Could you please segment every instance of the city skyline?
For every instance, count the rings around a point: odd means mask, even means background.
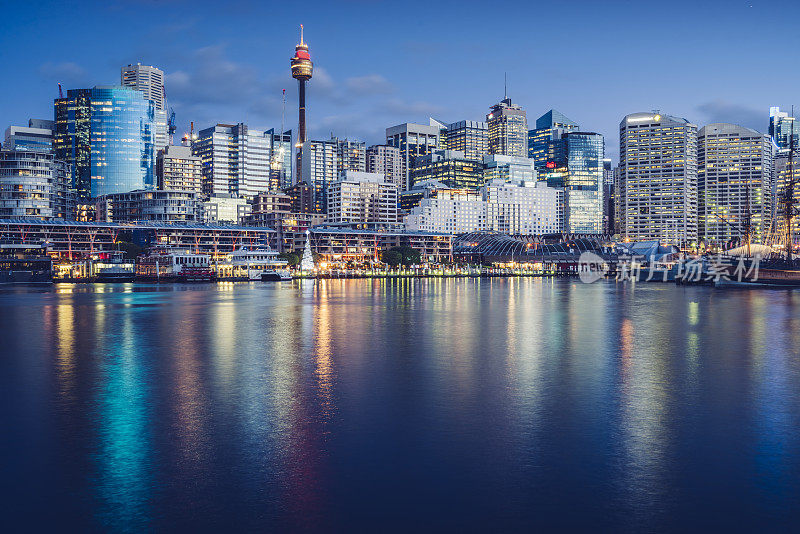
[[[391,10],[390,5],[353,3],[334,7],[310,2],[302,14],[292,13],[288,6],[241,3],[230,13],[216,13],[208,3],[177,3],[164,7],[123,1],[109,6],[88,4],[71,11],[67,5],[53,4],[23,8],[10,5],[5,12],[10,28],[0,38],[5,50],[24,45],[27,53],[6,59],[15,83],[7,80],[0,111],[8,124],[23,124],[30,116],[49,118],[59,82],[67,89],[117,83],[121,66],[133,63],[151,64],[165,71],[167,98],[177,114],[179,136],[193,120],[196,130],[222,122],[243,122],[264,130],[281,124],[281,89],[287,89],[285,128],[296,130],[297,87],[285,69],[301,23],[315,58],[315,74],[308,87],[309,139],[326,139],[332,134],[367,141],[367,145],[384,142],[384,128],[405,122],[426,122],[429,116],[445,121],[481,120],[503,94],[504,73],[508,72],[508,95],[528,112],[529,122],[553,108],[578,121],[584,129],[605,134],[608,155],[618,160],[618,122],[626,114],[657,109],[700,125],[726,121],[767,133],[769,106],[791,107],[791,72],[778,71],[785,63],[780,54],[766,55],[746,44],[763,40],[763,35],[744,30],[738,20],[746,16],[752,25],[768,28],[777,12],[764,3],[737,3],[720,12],[720,3],[698,6],[679,2],[670,13],[648,6],[614,4],[606,9],[588,3],[569,7],[508,2],[499,10],[488,11],[478,3],[467,3],[457,11],[448,4],[426,6],[425,11],[403,10],[389,19],[378,15]],[[493,23],[492,12],[531,17],[531,30]],[[747,76],[753,66],[782,73],[783,84],[764,85],[760,77]],[[797,39],[787,32],[774,32],[769,40],[771,50],[790,49]],[[34,39],[42,24],[64,45],[53,49]],[[564,21],[547,27],[547,46],[534,39],[542,20]],[[158,25],[133,15],[147,9],[158,11]],[[648,31],[636,42],[629,32],[644,20]],[[719,58],[714,54],[735,44],[741,52]],[[390,33],[366,20],[390,20]],[[101,23],[125,19],[125,27]],[[270,31],[253,31],[258,21]],[[475,31],[485,32],[486,39],[475,40]],[[91,40],[82,39],[89,32],[96,36]],[[790,16],[796,7],[781,10]],[[69,17],[69,26],[56,23]],[[591,51],[599,59],[587,60]]]

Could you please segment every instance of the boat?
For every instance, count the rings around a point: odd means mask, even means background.
[[[289,281],[293,278],[287,269],[288,261],[278,258],[278,253],[265,245],[253,248],[244,247],[233,252],[222,261],[215,264],[214,268],[219,279],[230,280],[273,281]]]
[[[48,244],[42,244],[37,245],[29,244],[1,243],[0,248],[0,284],[51,284],[53,280],[52,260],[48,253]]]
[[[151,250],[147,255],[139,256],[136,265],[136,279],[146,281],[169,282],[208,282],[215,280],[215,275],[211,268],[210,256],[206,254],[196,253],[187,250],[168,247],[158,247]]]
[[[136,272],[135,262],[124,258],[124,254],[120,251],[112,251],[110,252],[100,252],[91,255],[88,261],[89,279],[94,282],[133,282],[135,278]]]

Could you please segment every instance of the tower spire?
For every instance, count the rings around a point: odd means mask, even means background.
[[[303,33],[303,26],[301,23],[300,28],[300,43],[301,45],[304,44]]]
[[[507,91],[507,72],[504,72],[504,100],[508,98]]]

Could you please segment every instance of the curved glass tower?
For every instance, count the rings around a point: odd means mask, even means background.
[[[96,197],[107,194],[127,192],[135,190],[153,188],[155,184],[154,175],[154,153],[155,109],[153,102],[145,98],[141,92],[128,88],[117,86],[99,86],[91,89],[91,196]]]

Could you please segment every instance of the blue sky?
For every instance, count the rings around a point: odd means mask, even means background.
[[[167,73],[167,96],[177,115],[180,134],[192,119],[198,129],[220,122],[245,122],[257,128],[281,127],[281,89],[287,89],[286,127],[296,129],[296,82],[289,76],[289,60],[298,39],[298,25],[304,24],[316,71],[307,91],[310,136],[323,139],[332,133],[382,143],[385,127],[404,122],[426,122],[430,115],[445,121],[483,120],[490,105],[503,97],[503,73],[508,72],[509,96],[527,110],[530,123],[551,107],[559,110],[588,130],[605,134],[608,154],[617,157],[618,125],[624,114],[655,109],[687,118],[699,125],[717,121],[733,122],[766,131],[769,106],[800,104],[796,89],[800,84],[796,55],[800,39],[796,24],[799,8],[795,3],[759,1],[629,2],[625,1],[519,2],[385,2],[361,1],[255,2],[236,0],[221,2],[155,0],[94,2],[5,2],[0,21],[0,127],[26,123],[29,117],[50,118],[59,80],[67,89],[119,82],[119,67],[130,62],[156,65]]]

